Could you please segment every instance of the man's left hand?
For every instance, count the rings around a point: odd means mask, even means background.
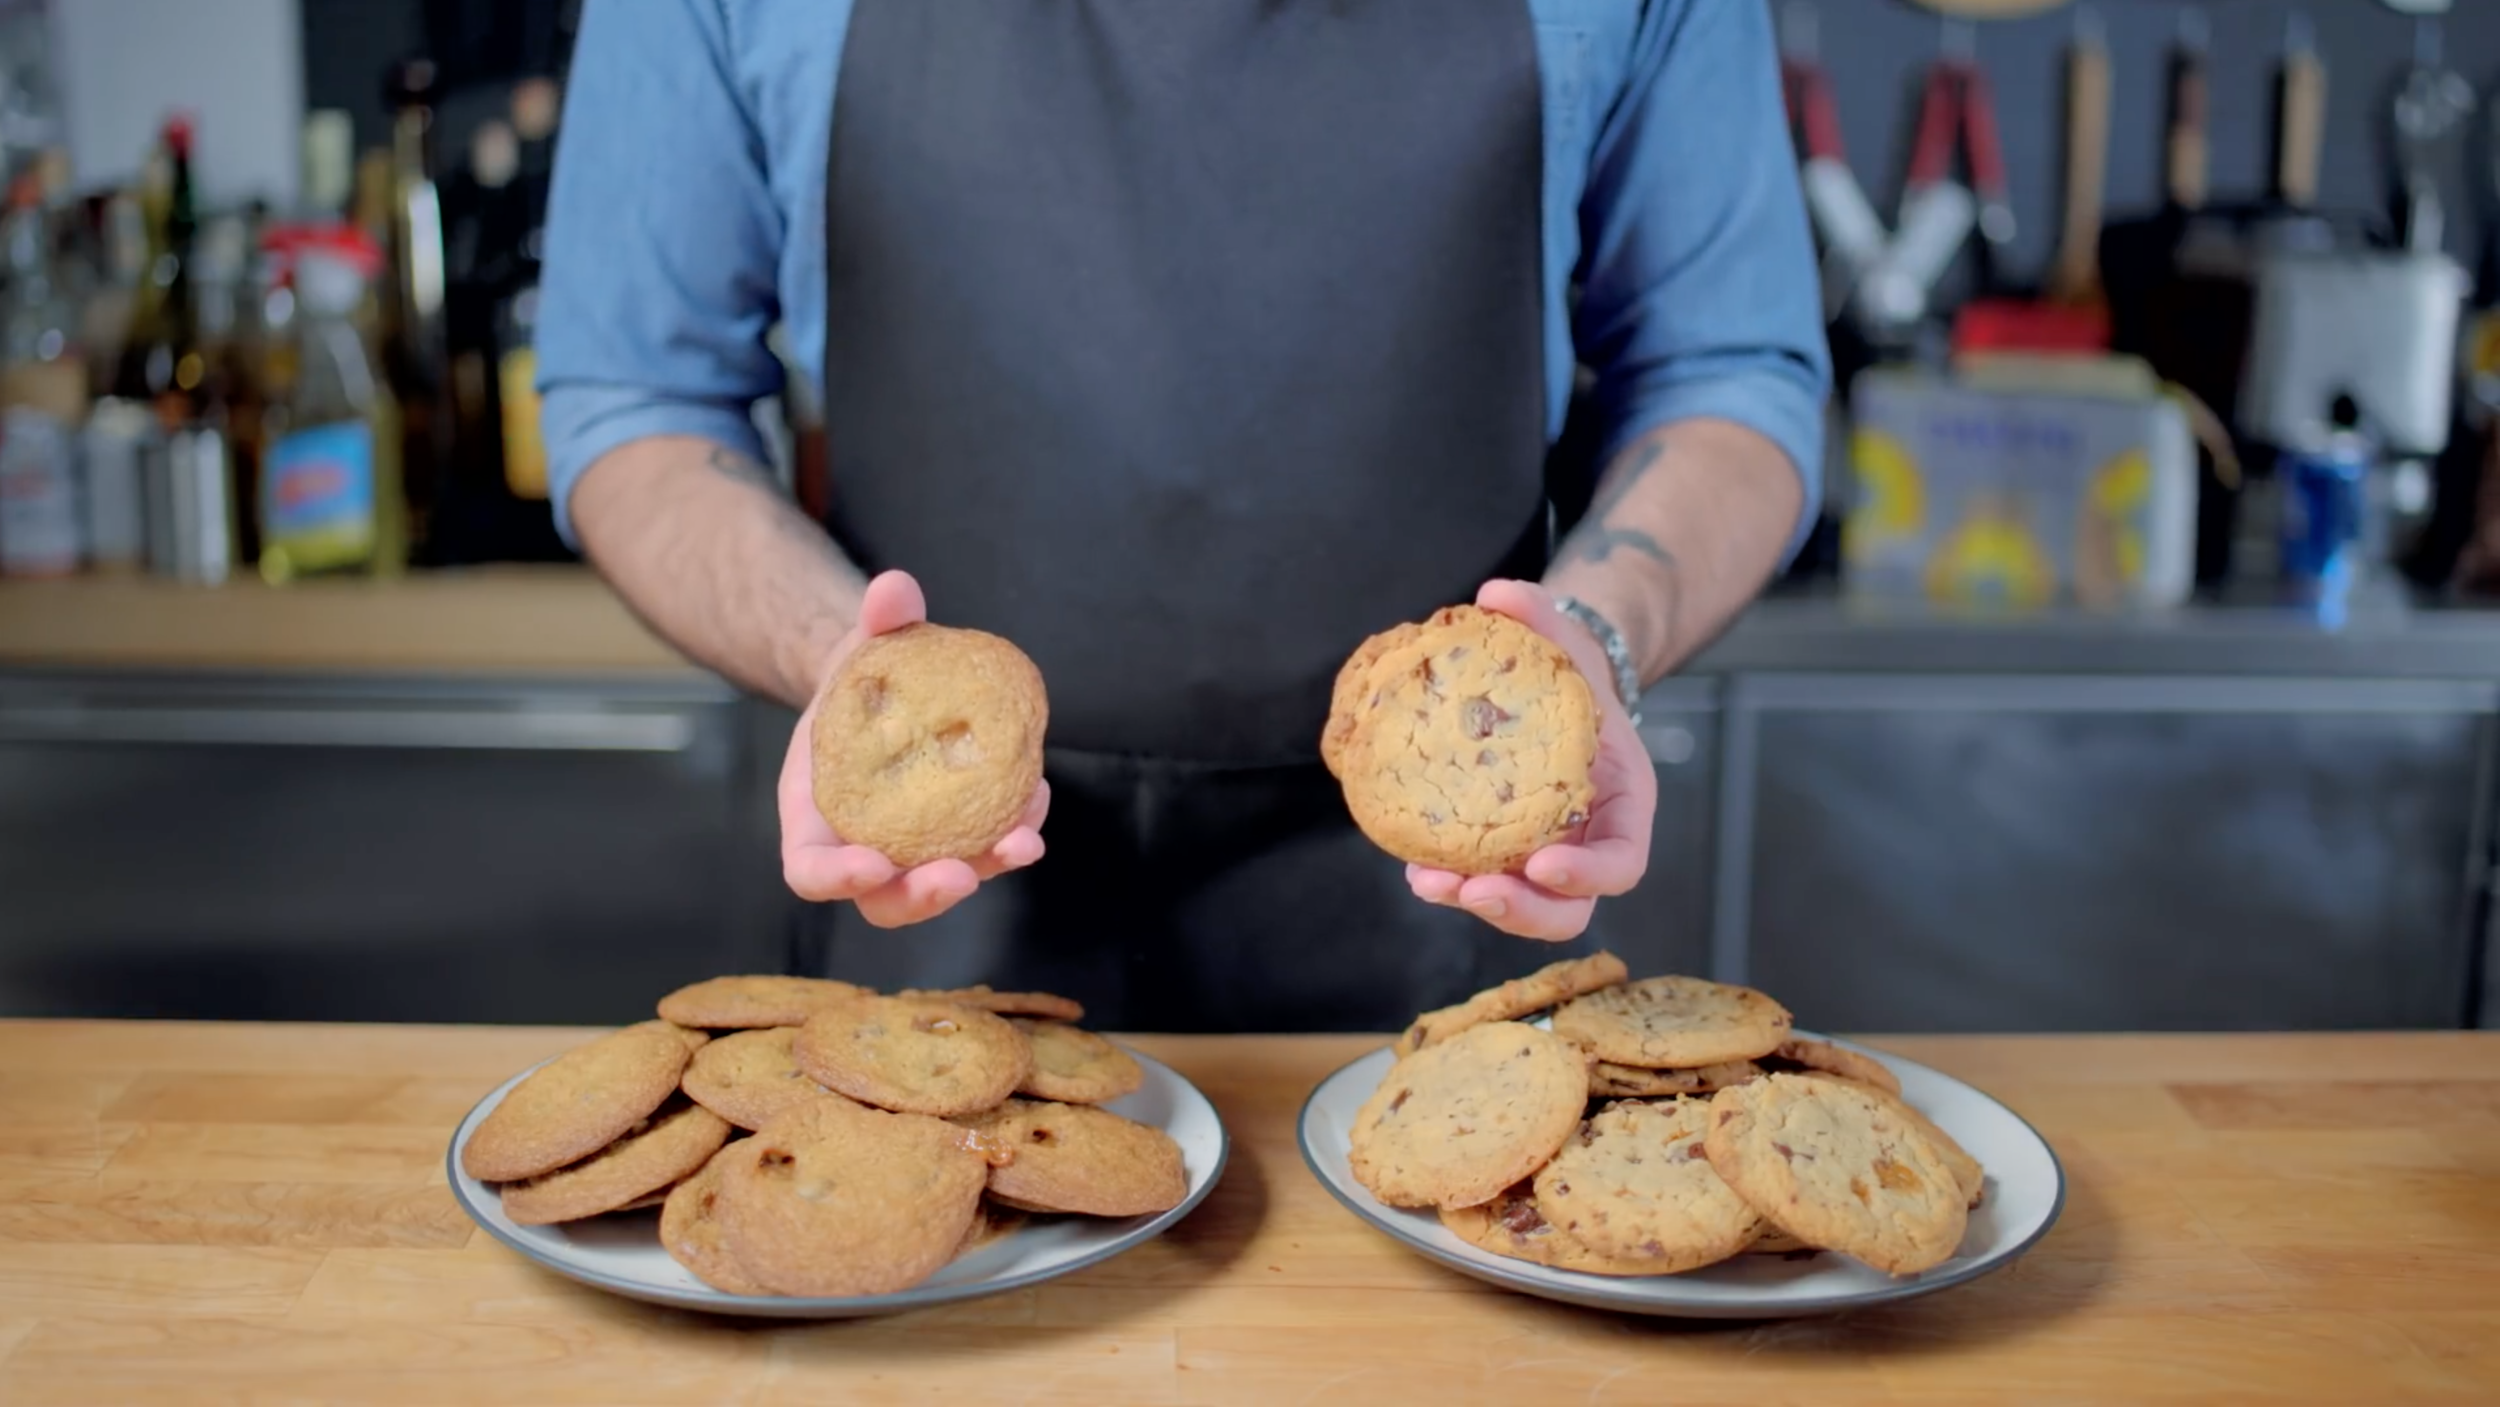
[[[1514,618],[1566,648],[1590,686],[1599,710],[1599,745],[1591,776],[1595,792],[1589,818],[1576,837],[1537,850],[1524,865],[1524,873],[1469,877],[1412,863],[1407,868],[1411,889],[1427,902],[1464,908],[1504,931],[1522,937],[1560,943],[1585,931],[1599,897],[1624,894],[1638,884],[1646,869],[1657,796],[1656,776],[1649,756],[1614,685],[1612,669],[1596,639],[1556,608],[1551,595],[1541,584],[1497,579],[1480,588],[1476,605]]]

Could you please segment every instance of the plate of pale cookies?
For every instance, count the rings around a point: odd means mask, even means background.
[[[669,993],[653,1019],[604,1034],[512,1077],[481,1100],[457,1127],[447,1154],[452,1191],[465,1211],[499,1241],[554,1273],[634,1299],[716,1313],[793,1318],[865,1317],[1000,1293],[1073,1273],[1149,1241],[1188,1214],[1215,1186],[1228,1155],[1228,1136],[1211,1102],[1177,1071],[1081,1026],[1082,1008],[1065,997],[974,988],[885,994],[829,979],[760,975],[713,978]]]
[[[1562,1302],[1647,1315],[1768,1319],[1836,1311],[1935,1293],[2011,1264],[2050,1230],[2065,1202],[2064,1172],[2047,1142],[2012,1110],[1970,1085],[1895,1054],[1794,1029],[1791,1014],[1770,996],[1746,987],[1675,975],[1632,979],[1621,960],[1605,952],[1558,963],[1417,1019],[1393,1044],[1344,1065],[1314,1088],[1300,1115],[1300,1147],[1313,1174],[1353,1214],[1417,1252],[1480,1280]]]

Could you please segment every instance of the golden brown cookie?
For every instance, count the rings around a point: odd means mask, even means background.
[[[648,1021],[605,1035],[555,1058],[516,1084],[474,1129],[460,1156],[464,1172],[484,1182],[512,1182],[554,1171],[602,1149],[656,1111],[675,1089],[690,1055],[679,1033],[665,1022]]]
[[[844,1098],[814,1081],[799,1066],[792,1051],[798,1028],[775,1027],[734,1032],[697,1051],[682,1078],[682,1087],[691,1098],[741,1129],[754,1130],[798,1103],[821,1098]]]
[[[1765,1220],[1755,1242],[1746,1248],[1748,1254],[1795,1256],[1816,1254],[1822,1249],[1811,1245]]]
[[[1418,622],[1404,622],[1367,638],[1347,657],[1334,681],[1330,711],[1323,730],[1320,747],[1322,760],[1332,776],[1342,777],[1341,759],[1347,740],[1351,737],[1358,714],[1358,704],[1369,687],[1371,669],[1386,652],[1412,640],[1424,627]]]
[[[662,1018],[682,1026],[721,1029],[746,1029],[800,1025],[815,1011],[833,1002],[864,994],[865,989],[847,983],[825,979],[778,975],[738,975],[711,978],[676,990],[661,999],[657,1010]]]
[[[711,1040],[710,1034],[706,1031],[685,1026],[676,1026],[676,1031],[680,1039],[686,1046],[690,1054],[699,1050]]]
[[[1016,1018],[1011,1021],[1031,1041],[1033,1065],[1017,1092],[1043,1100],[1080,1104],[1102,1104],[1134,1092],[1143,1084],[1143,1069],[1132,1056],[1105,1038],[1069,1024]]]
[[[1714,1172],[1702,1147],[1709,1126],[1707,1100],[1625,1101],[1611,1104],[1589,1118],[1532,1182],[1538,1209],[1551,1224],[1604,1257],[1652,1264],[1656,1273],[1676,1273],[1719,1262],[1739,1253],[1755,1240],[1763,1219]]]
[[[1440,1209],[1440,1222],[1462,1240],[1494,1254],[1562,1270],[1614,1276],[1645,1276],[1659,1273],[1652,1263],[1642,1260],[1624,1260],[1604,1256],[1549,1222],[1541,1212],[1530,1187],[1524,1183],[1504,1190],[1490,1201],[1469,1207]]]
[[[1795,1073],[1805,1071],[1825,1072],[1879,1088],[1898,1097],[1901,1089],[1898,1078],[1881,1061],[1853,1050],[1824,1041],[1792,1036],[1761,1061],[1764,1067],[1773,1072]]]
[[[754,1154],[728,1163],[715,1207],[723,1245],[737,1266],[757,1282],[784,1295],[859,1296],[900,1291],[918,1283],[953,1258],[970,1228],[989,1171],[981,1158],[968,1150],[960,1128],[922,1115],[889,1113],[839,1101],[815,1101],[779,1117],[749,1139]]]
[[[1161,1212],[1179,1204],[1187,1194],[1188,1178],[1179,1146],[1164,1132],[1098,1108],[1018,1099],[999,1109],[960,1120],[1015,1151],[1012,1161],[989,1170],[989,1193],[994,1200],[1024,1211],[1123,1217]]]
[[[1687,1068],[1758,1058],[1776,1049],[1788,1036],[1793,1018],[1778,1002],[1753,989],[1680,976],[1659,976],[1606,988],[1575,999],[1555,1011],[1552,1029],[1591,1051],[1598,1060],[1644,1068]]]
[[[817,699],[812,736],[813,798],[829,826],[845,842],[869,847],[904,869],[944,858],[975,860],[1012,831],[1040,785],[1048,701],[1040,672],[1019,648],[994,634],[921,622],[866,640],[842,663]]]
[[[1811,1245],[1837,1250],[1893,1274],[1912,1274],[1941,1264],[1955,1254],[1967,1226],[1967,1198],[1943,1156],[1923,1132],[1901,1116],[1897,1102],[1867,1087],[1831,1078],[1776,1074],[1714,1095],[1705,1147],[1708,1160],[1729,1186],[1768,1221]]]
[[[978,1112],[1001,1105],[1032,1070],[1033,1048],[1023,1033],[997,1015],[939,999],[903,997],[861,997],[816,1013],[800,1031],[792,1050],[800,1069],[828,1088],[879,1108],[944,1117]]]
[[[1684,1069],[1649,1069],[1594,1060],[1590,1068],[1590,1092],[1593,1097],[1629,1097],[1644,1098],[1703,1095],[1759,1077],[1764,1071],[1752,1061],[1737,1061]]]
[[[1357,1113],[1349,1132],[1351,1172],[1380,1201],[1395,1206],[1465,1207],[1480,1204],[1534,1173],[1559,1149],[1578,1123],[1587,1099],[1586,1058],[1580,1050],[1547,1031],[1520,1023],[1498,1022],[1475,1026],[1397,1062]]]
[[[1371,688],[1351,704],[1354,719],[1339,757],[1344,797],[1357,824],[1379,848],[1402,860],[1468,875],[1514,872],[1538,849],[1569,837],[1588,818],[1598,731],[1596,698],[1567,651],[1516,620],[1469,605],[1438,612],[1412,639],[1381,654],[1370,670]]]
[[[724,1146],[698,1171],[671,1190],[663,1204],[658,1233],[662,1246],[678,1263],[714,1289],[734,1295],[764,1296],[773,1293],[742,1270],[724,1243],[716,1211],[724,1173],[730,1164],[754,1158],[753,1139],[738,1139]]]
[[[1556,962],[1527,975],[1477,993],[1460,1003],[1420,1015],[1399,1038],[1394,1049],[1402,1057],[1470,1027],[1488,1022],[1516,1020],[1550,1008],[1563,1001],[1623,981],[1629,973],[1621,960],[1610,952],[1601,952]]]
[[[1000,992],[984,984],[952,989],[907,989],[897,995],[947,1001],[1004,1016],[1020,1016],[1072,1023],[1083,1020],[1084,1007],[1073,999],[1045,992]]]
[[[714,1113],[690,1101],[677,1100],[600,1151],[580,1161],[534,1178],[501,1186],[501,1209],[518,1225],[544,1225],[577,1220],[621,1209],[682,1179],[702,1167],[727,1139],[730,1125]]]

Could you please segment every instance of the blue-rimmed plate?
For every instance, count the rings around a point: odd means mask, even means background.
[[[1613,1277],[1558,1270],[1494,1255],[1455,1237],[1432,1212],[1384,1206],[1356,1181],[1349,1167],[1347,1134],[1356,1113],[1394,1063],[1386,1047],[1358,1058],[1321,1081],[1303,1105],[1299,1131],[1303,1158],[1319,1181],[1355,1215],[1408,1247],[1475,1278],[1529,1294],[1583,1306],[1652,1315],[1709,1318],[1781,1318],[1851,1309],[1926,1295],[1979,1278],[2015,1260],[2048,1232],[2062,1209],[2066,1190],[2062,1166],[2045,1140],[2007,1106],[1967,1084],[1908,1059],[1837,1040],[1882,1062],[1900,1078],[1905,1098],[1980,1160],[1988,1175],[1982,1205],[1972,1212],[1963,1244],[1945,1264],[1919,1274],[1898,1278],[1836,1253],[1750,1254],[1684,1274],[1648,1277]]]
[[[746,1316],[817,1319],[871,1316],[918,1309],[1015,1290],[1080,1271],[1149,1241],[1186,1216],[1208,1195],[1220,1177],[1229,1153],[1229,1137],[1211,1102],[1189,1081],[1159,1061],[1131,1050],[1146,1074],[1140,1090],[1104,1107],[1168,1133],[1180,1147],[1188,1177],[1188,1193],[1178,1206],[1157,1215],[1123,1219],[1040,1217],[904,1292],[852,1298],[754,1297],[727,1294],[704,1284],[670,1257],[657,1240],[657,1209],[614,1214],[555,1226],[520,1226],[504,1216],[495,1188],[468,1176],[460,1167],[462,1151],[477,1124],[529,1071],[521,1072],[481,1100],[458,1126],[447,1155],[450,1184],[457,1202],[487,1232],[518,1253],[559,1275],[627,1297],[687,1309]]]

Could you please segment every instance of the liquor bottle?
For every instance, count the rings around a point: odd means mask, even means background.
[[[434,178],[432,138],[439,74],[433,61],[417,56],[392,67],[386,81],[386,98],[392,110],[386,292],[382,307],[386,344],[384,364],[400,414],[411,542],[421,551],[431,538],[431,515],[439,501],[451,458],[453,426],[448,355],[445,339],[446,252],[440,193]]]
[[[74,340],[73,314],[54,271],[52,228],[39,179],[30,171],[11,184],[5,217],[0,217],[0,251],[5,253],[7,284],[0,310],[0,572],[10,576],[59,576],[76,572],[82,560],[84,531],[76,476],[75,435],[87,409],[88,379],[84,359]]]
[[[234,488],[221,407],[215,398],[208,352],[200,333],[198,263],[200,222],[191,170],[192,130],[188,118],[177,115],[165,124],[159,146],[161,180],[151,179],[143,198],[150,224],[148,269],[119,362],[112,394],[150,409],[154,423],[151,438],[138,447],[148,565],[158,575],[205,584],[223,583],[236,561]]]
[[[391,575],[405,567],[408,551],[405,495],[401,481],[402,423],[392,390],[379,371],[357,320],[371,280],[383,272],[381,252],[352,227],[306,225],[273,232],[293,290],[296,350],[288,395],[269,412],[271,435],[261,479],[261,575],[275,585],[306,576],[345,573]]]

